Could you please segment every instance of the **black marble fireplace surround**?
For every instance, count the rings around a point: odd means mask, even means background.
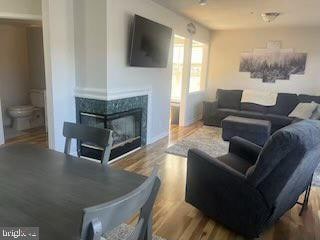
[[[76,97],[76,106],[77,122],[79,123],[97,127],[112,129],[114,131],[113,135],[114,141],[113,148],[111,152],[110,160],[114,159],[139,147],[146,145],[147,139],[147,125],[148,103],[148,95],[140,96],[107,101]],[[102,152],[99,148],[85,144],[78,143],[78,147],[81,152],[81,155],[92,158],[100,158]]]

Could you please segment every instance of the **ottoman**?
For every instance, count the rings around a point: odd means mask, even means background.
[[[223,140],[228,141],[234,136],[238,136],[250,141],[258,145],[263,146],[266,142],[270,136],[271,129],[271,125],[270,121],[255,119],[246,118],[233,116],[229,116],[222,121],[222,136]]]

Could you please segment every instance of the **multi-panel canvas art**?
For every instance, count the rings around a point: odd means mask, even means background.
[[[290,75],[294,74],[303,75],[305,72],[307,57],[307,53],[297,53],[290,49],[280,49],[280,42],[269,42],[267,49],[256,49],[250,53],[241,53],[240,72],[250,72],[251,78],[255,78],[262,79],[264,82],[273,83],[277,80],[290,80]]]

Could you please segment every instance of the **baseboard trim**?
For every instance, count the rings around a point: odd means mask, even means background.
[[[202,115],[199,115],[199,116],[192,119],[188,119],[184,124],[183,127],[189,126],[190,125],[201,120],[202,120],[203,116],[202,118]]]
[[[156,142],[159,140],[161,140],[161,139],[166,137],[169,136],[169,132],[167,131],[165,132],[164,132],[160,134],[156,135],[158,136],[150,137],[152,138],[148,141],[148,145]]]

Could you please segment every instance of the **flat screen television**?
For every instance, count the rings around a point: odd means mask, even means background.
[[[152,21],[137,15],[135,15],[133,25],[131,47],[129,57],[129,66],[144,67],[166,68],[167,66],[170,46],[172,35],[172,29],[168,27]]]

